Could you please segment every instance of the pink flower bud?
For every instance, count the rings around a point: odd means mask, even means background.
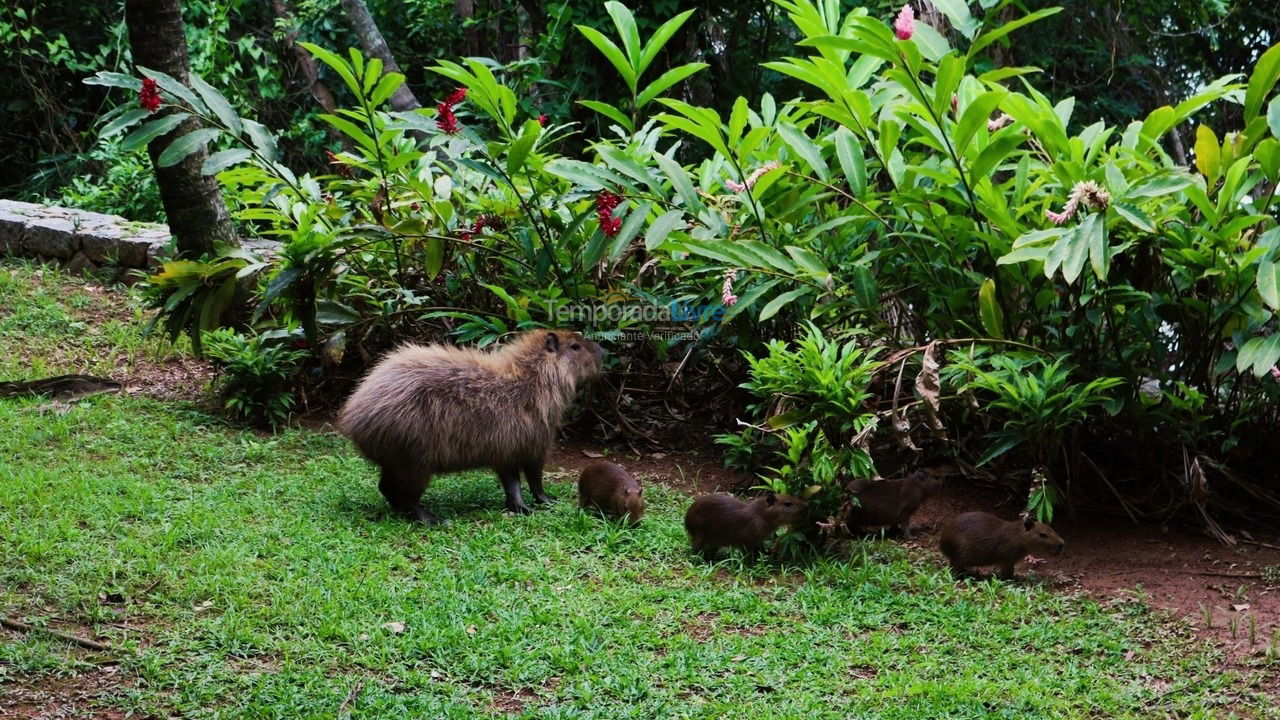
[[[909,4],[905,4],[897,16],[893,24],[896,37],[900,40],[909,40],[912,36],[914,32],[914,22],[915,18],[913,10]]]

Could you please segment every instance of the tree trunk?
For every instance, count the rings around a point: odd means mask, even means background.
[[[177,165],[161,168],[156,160],[172,140],[200,128],[200,122],[194,118],[189,118],[168,134],[151,142],[148,148],[170,231],[177,239],[178,255],[188,258],[196,258],[212,252],[217,245],[238,244],[232,224],[216,180],[200,172],[208,153],[203,150],[193,153]],[[184,83],[188,82],[189,62],[179,0],[125,0],[125,14],[133,60],[136,65],[163,72]]]
[[[365,52],[369,55],[381,59],[385,72],[400,72],[398,67],[384,39],[363,0],[341,0],[342,7]],[[410,111],[420,108],[421,104],[406,83],[399,87],[389,100],[392,108],[397,111]]]
[[[308,51],[297,43],[299,31],[296,27],[291,27],[284,38],[285,44],[294,54],[300,69],[306,78],[311,95],[325,112],[332,114],[336,109],[336,102],[332,93],[325,83],[319,79],[315,60]],[[272,0],[272,5],[275,16],[286,23],[292,24],[292,10],[284,0]]]

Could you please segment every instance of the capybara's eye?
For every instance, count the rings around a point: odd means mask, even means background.
[[[1042,532],[1043,533],[1039,533],[1039,536],[1043,538],[1047,538],[1047,534]]]
[[[786,502],[783,504],[787,507],[789,507],[793,506],[793,504],[792,502]]]
[[[571,345],[571,349],[576,351],[581,349],[581,345],[577,343],[575,343]]]

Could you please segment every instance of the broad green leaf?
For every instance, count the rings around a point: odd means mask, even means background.
[[[948,54],[952,49],[946,38],[931,26],[922,22],[917,22],[912,40],[923,56],[931,61],[936,62]]]
[[[636,108],[643,107],[667,89],[708,66],[706,63],[696,62],[683,65],[670,69],[651,82],[638,96],[636,102]]]
[[[976,98],[966,106],[954,131],[955,148],[957,153],[963,155],[969,143],[980,128],[985,127],[995,109],[1009,93],[1003,90],[995,90],[984,93]]]
[[[618,234],[613,240],[607,256],[611,263],[616,262],[637,235],[647,219],[652,206],[652,202],[646,202],[630,210]]]
[[[508,152],[507,167],[508,175],[513,176],[522,169],[531,151],[541,134],[542,128],[541,124],[535,119],[530,119],[524,123],[518,137],[512,143]]]
[[[965,69],[965,60],[958,55],[948,54],[939,62],[934,84],[933,111],[940,116],[945,116],[950,110],[951,98],[957,89]]]
[[[1095,275],[1098,279],[1105,282],[1108,276],[1110,260],[1110,250],[1106,237],[1106,224],[1102,215],[1098,213],[1093,213],[1088,216],[1082,224],[1080,231],[1088,247],[1090,262]]]
[[[1217,178],[1221,168],[1221,161],[1220,146],[1216,135],[1212,129],[1202,124],[1197,127],[1194,149],[1195,155],[1195,165],[1211,184]]]
[[[629,132],[634,131],[634,127],[631,120],[615,107],[607,103],[591,100],[580,100],[578,103],[603,115],[616,122]]]
[[[739,297],[738,301],[726,311],[720,322],[726,324],[743,311],[753,306],[761,297],[783,281],[781,277],[772,280],[754,285]]]
[[[180,112],[175,112],[147,123],[141,126],[128,135],[121,143],[120,149],[126,153],[145,146],[153,140],[171,131],[189,117],[190,113]]]
[[[136,92],[141,89],[142,79],[134,76],[116,72],[100,71],[82,81],[85,84],[128,89]]]
[[[1165,134],[1176,122],[1176,115],[1174,109],[1166,104],[1151,112],[1142,124],[1141,135],[1153,141],[1157,140]]]
[[[640,59],[640,38],[635,20],[630,10],[620,2],[611,1],[605,3],[605,8],[613,20],[617,29],[631,67],[637,67]]]
[[[820,179],[826,182],[829,178],[829,171],[820,151],[810,138],[803,131],[788,123],[778,125],[778,132],[786,142],[813,170]]]
[[[687,210],[696,215],[696,210],[702,206],[687,171],[675,160],[664,154],[655,152],[653,157],[659,167],[667,178],[672,184],[673,188]]]
[[[301,42],[297,43],[336,72],[350,91],[355,95],[361,95],[361,85],[357,81],[352,68],[345,60],[335,53],[317,45],[310,43]]]
[[[945,15],[954,29],[958,31],[966,38],[972,40],[980,24],[971,14],[965,0],[931,0],[934,7]],[[918,30],[923,23],[918,21],[916,26]]]
[[[994,279],[988,277],[979,288],[979,301],[980,319],[984,329],[991,338],[1004,339],[1004,313],[998,301]]]
[[[866,190],[866,169],[865,158],[861,147],[853,133],[845,127],[839,127],[833,135],[839,162],[849,184],[855,196],[862,196]]]
[[[222,134],[221,129],[205,128],[193,131],[174,140],[157,159],[157,166],[162,167],[169,167],[177,164],[189,155],[202,149],[211,141]]]
[[[1266,260],[1259,263],[1257,271],[1256,282],[1259,293],[1266,305],[1275,310],[1280,310],[1280,267],[1274,260]]]
[[[234,135],[238,137],[243,129],[240,118],[224,95],[197,75],[193,72],[190,76],[191,85],[200,95],[204,102],[222,124],[226,128]]]
[[[788,304],[796,299],[810,293],[810,288],[799,288],[778,295],[763,307],[758,317],[758,321],[762,322],[766,321],[774,316]]]
[[[880,294],[874,272],[867,265],[859,264],[852,267],[851,274],[851,284],[862,307],[874,310],[880,310]]]
[[[1154,222],[1145,212],[1133,205],[1121,202],[1115,202],[1111,206],[1118,214],[1134,226],[1146,232],[1155,232]]]
[[[235,148],[217,152],[210,155],[202,165],[201,172],[207,175],[213,175],[228,167],[245,161],[252,157],[252,152],[242,148]]]
[[[1244,120],[1246,124],[1259,114],[1266,98],[1280,77],[1280,44],[1275,44],[1264,53],[1255,65],[1247,86],[1244,105]]]
[[[255,149],[268,161],[275,161],[279,154],[275,138],[265,126],[253,120],[244,119],[243,123],[248,136]]]
[[[1238,372],[1242,372],[1251,367],[1254,376],[1261,377],[1280,361],[1280,332],[1275,332],[1268,337],[1253,337],[1241,347],[1236,359],[1236,367]]]
[[[614,42],[594,28],[583,25],[576,25],[577,29],[606,57],[618,72],[632,93],[636,93],[637,78],[627,58]]]
[[[402,73],[390,72],[382,76],[377,85],[370,94],[369,99],[370,105],[375,108],[380,106],[398,90],[404,84],[405,77]]]
[[[977,37],[971,45],[968,54],[970,58],[974,57],[978,52],[995,41],[1000,39],[1016,29],[1063,11],[1061,7],[1052,7],[1033,12],[1011,21]]]
[[[1268,104],[1267,122],[1273,137],[1280,139],[1280,93]]]
[[[644,44],[637,68],[638,72],[643,74],[665,45],[694,12],[694,10],[686,10],[663,23]]]
[[[683,220],[684,214],[681,210],[670,210],[658,217],[650,226],[645,236],[645,246],[646,250],[652,251],[661,245],[672,231],[681,228],[685,225]]]
[[[1028,139],[1026,135],[1018,132],[998,133],[992,141],[980,153],[970,169],[970,174],[975,183],[980,179],[985,177],[1023,143]]]
[[[99,132],[99,138],[106,138],[112,136],[140,120],[150,115],[150,111],[144,108],[136,108],[121,114],[102,128]]]
[[[1193,181],[1190,175],[1180,174],[1161,173],[1152,176],[1130,188],[1125,197],[1132,198],[1154,197],[1180,191],[1192,185]]]

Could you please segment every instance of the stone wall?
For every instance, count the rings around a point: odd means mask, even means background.
[[[111,274],[117,279],[127,281],[138,276],[138,272],[156,269],[168,248],[170,233],[165,225],[133,222],[121,217],[65,208],[5,200],[0,200],[0,254],[28,257],[64,264],[72,273]]]

